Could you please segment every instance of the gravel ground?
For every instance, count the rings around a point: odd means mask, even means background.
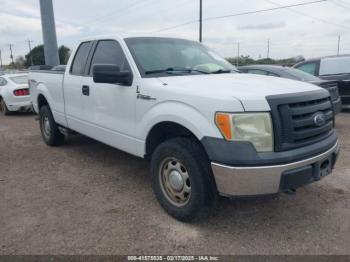
[[[37,124],[32,115],[20,114],[8,117],[0,116],[0,254],[177,254],[350,254],[350,113],[343,113],[336,119],[342,147],[340,159],[333,175],[319,182],[298,190],[296,195],[281,194],[275,197],[243,200],[221,199],[216,209],[209,218],[192,224],[181,223],[168,216],[157,203],[151,188],[147,162],[82,136],[78,135],[70,137],[64,146],[56,148],[47,147],[42,141]]]

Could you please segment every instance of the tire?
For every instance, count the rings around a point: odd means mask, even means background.
[[[10,115],[12,113],[8,108],[4,100],[2,99],[4,98],[0,98],[0,111],[6,116]]]
[[[152,185],[156,196],[159,202],[168,214],[181,221],[192,221],[207,215],[211,209],[215,204],[217,196],[217,192],[215,183],[209,161],[204,151],[199,142],[185,138],[176,138],[165,141],[158,146],[152,155],[151,162]]]
[[[39,118],[40,128],[43,139],[47,145],[51,146],[55,146],[62,145],[64,142],[65,136],[59,131],[58,126],[55,122],[51,111],[49,107],[50,106],[45,105],[40,108],[39,113]]]

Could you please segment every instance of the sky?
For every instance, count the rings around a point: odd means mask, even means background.
[[[238,42],[240,55],[250,56],[255,59],[267,57],[268,38],[270,41],[270,58],[284,58],[302,55],[308,58],[337,54],[338,38],[340,34],[340,54],[350,53],[350,0],[328,0],[323,2],[302,6],[212,20],[204,21],[203,26],[203,43],[216,51],[224,57],[235,57],[238,53]],[[58,44],[73,48],[80,39],[94,35],[120,33],[151,34],[180,37],[194,40],[198,40],[198,30],[199,0],[53,0]],[[5,64],[10,62],[10,55],[9,44],[13,44],[13,55],[17,57],[28,53],[28,40],[32,40],[31,47],[42,44],[42,35],[39,4],[39,0],[0,0],[0,48],[2,52],[2,59]],[[241,13],[315,1],[316,0],[203,0],[203,19]],[[192,22],[181,27],[171,28],[177,25]]]

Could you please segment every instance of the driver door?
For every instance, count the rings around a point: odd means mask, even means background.
[[[83,105],[84,103],[83,117],[86,127],[85,131],[87,135],[95,138],[100,141],[130,153],[134,153],[136,145],[135,132],[135,114],[136,92],[136,87],[133,83],[130,87],[116,84],[94,83],[93,78],[93,66],[97,64],[110,64],[117,65],[121,71],[131,71],[130,67],[121,45],[115,40],[99,40],[96,44],[94,48],[89,71],[89,75],[82,78],[82,87],[85,91],[83,94]]]

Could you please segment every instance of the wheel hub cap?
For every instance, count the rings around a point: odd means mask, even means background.
[[[189,201],[191,194],[191,187],[190,178],[186,168],[180,161],[174,158],[166,158],[162,163],[159,172],[160,185],[166,197],[170,202],[172,204],[176,206],[182,206],[186,205]]]
[[[45,137],[49,137],[51,133],[51,129],[50,125],[49,118],[45,116],[42,120],[43,132],[45,136]]]
[[[174,170],[170,172],[169,179],[170,185],[172,188],[173,189],[177,191],[181,191],[184,185],[184,181],[181,175],[178,171]]]

